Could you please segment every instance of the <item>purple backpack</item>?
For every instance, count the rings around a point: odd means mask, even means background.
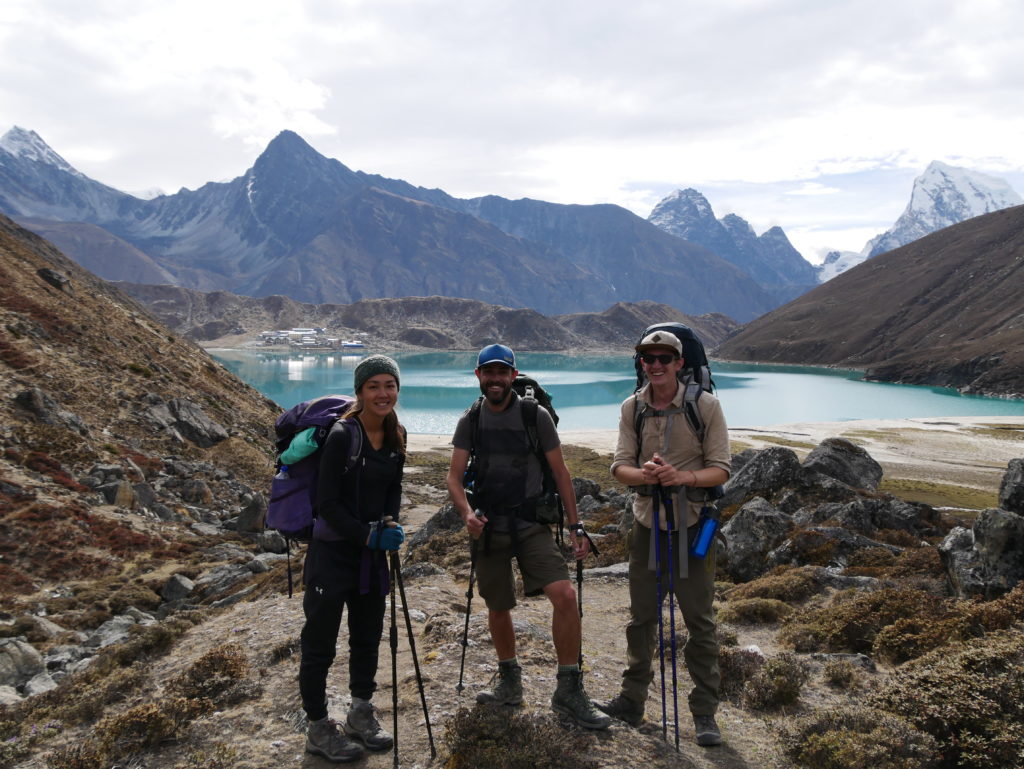
[[[278,459],[276,473],[271,484],[271,492],[266,515],[266,527],[279,531],[288,541],[307,542],[313,537],[319,469],[323,445],[331,429],[341,416],[355,402],[352,396],[329,395],[300,403],[282,414],[275,422],[276,446],[278,457],[285,451],[296,434],[311,427],[317,428],[314,436],[318,449],[301,460],[284,468]],[[362,432],[353,420],[344,420],[349,443],[345,465],[346,472],[355,465],[362,448]],[[339,539],[325,526],[320,526],[316,533],[318,539]]]

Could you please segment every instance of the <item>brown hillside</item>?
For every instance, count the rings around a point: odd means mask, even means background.
[[[84,440],[77,450],[100,457],[104,452],[99,443],[122,444],[138,450],[180,451],[168,437],[157,433],[137,417],[148,394],[165,401],[182,397],[200,404],[209,416],[242,441],[259,443],[266,440],[277,408],[255,390],[241,383],[197,346],[153,321],[145,309],[120,291],[69,260],[47,242],[0,215],[0,381],[7,396],[0,403],[3,424],[17,428],[27,417],[10,398],[29,388],[38,387],[54,400],[57,409],[75,414],[95,441]]]
[[[869,260],[781,308],[749,323],[716,350],[725,359],[825,365],[864,369],[868,379],[952,387],[972,393],[1024,398],[1024,207],[1016,207],[969,220]]]
[[[145,518],[184,523],[234,516],[264,488],[269,467],[270,427],[279,408],[217,364],[200,348],[156,323],[138,303],[60,254],[52,245],[0,215],[0,442],[0,595],[30,592],[58,576],[63,580],[114,574],[139,550],[167,550],[177,535],[149,533],[150,523],[137,526],[111,522],[105,502],[141,513]],[[205,435],[190,431],[200,422],[211,428]],[[185,410],[191,415],[188,426],[177,419]]]

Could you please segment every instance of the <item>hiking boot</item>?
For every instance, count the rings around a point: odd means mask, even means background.
[[[394,742],[391,734],[382,728],[376,717],[373,706],[367,701],[352,705],[348,713],[346,720],[343,726],[345,734],[363,743],[366,748],[373,751],[390,749]]]
[[[498,671],[491,679],[492,688],[478,693],[476,697],[477,703],[485,704],[518,705],[522,703],[523,693],[521,675],[521,666],[517,663],[499,663]]]
[[[362,757],[364,752],[362,747],[354,743],[338,731],[337,724],[326,717],[320,720],[308,722],[305,748],[306,752],[324,757],[329,761],[337,763],[343,763],[355,761]]]
[[[722,744],[722,739],[720,731],[715,719],[714,715],[693,715],[696,735],[696,743],[700,746],[716,746]]]
[[[598,730],[607,728],[611,722],[611,718],[597,710],[585,692],[580,671],[572,671],[557,673],[557,685],[551,701],[552,711],[567,716],[584,728]]]
[[[604,703],[597,702],[593,703],[599,710],[636,728],[642,723],[644,715],[644,704],[635,702],[621,693]]]

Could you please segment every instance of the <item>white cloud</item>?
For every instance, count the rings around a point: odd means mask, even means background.
[[[350,166],[467,196],[491,193],[568,203],[616,202],[645,217],[664,193],[687,185],[704,192],[720,214],[733,209],[760,230],[777,223],[812,248],[841,247],[854,250],[893,221],[906,204],[912,178],[934,158],[1019,180],[1024,171],[1024,103],[1024,6],[1014,0],[866,0],[828,4],[815,0],[725,0],[712,4],[641,0],[624,5],[616,0],[481,0],[470,4],[447,0],[182,0],[170,4],[149,0],[0,0],[1,120],[32,128],[81,171],[122,189],[191,186],[240,175],[280,129],[295,129],[320,151]]]

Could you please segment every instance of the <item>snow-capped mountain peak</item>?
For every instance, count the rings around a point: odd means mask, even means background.
[[[82,177],[81,173],[75,169],[49,146],[35,131],[24,129],[15,125],[0,138],[0,149],[15,157],[51,166],[66,172]]]
[[[891,229],[868,242],[863,252],[867,256],[874,256],[907,244],[938,230],[977,216],[1024,203],[1024,199],[1004,180],[976,171],[950,165],[934,160],[914,182],[910,203]]]
[[[659,202],[652,211],[648,219],[653,224],[667,231],[685,238],[686,223],[715,221],[714,211],[706,197],[696,190],[688,188],[686,189],[677,189]]]

